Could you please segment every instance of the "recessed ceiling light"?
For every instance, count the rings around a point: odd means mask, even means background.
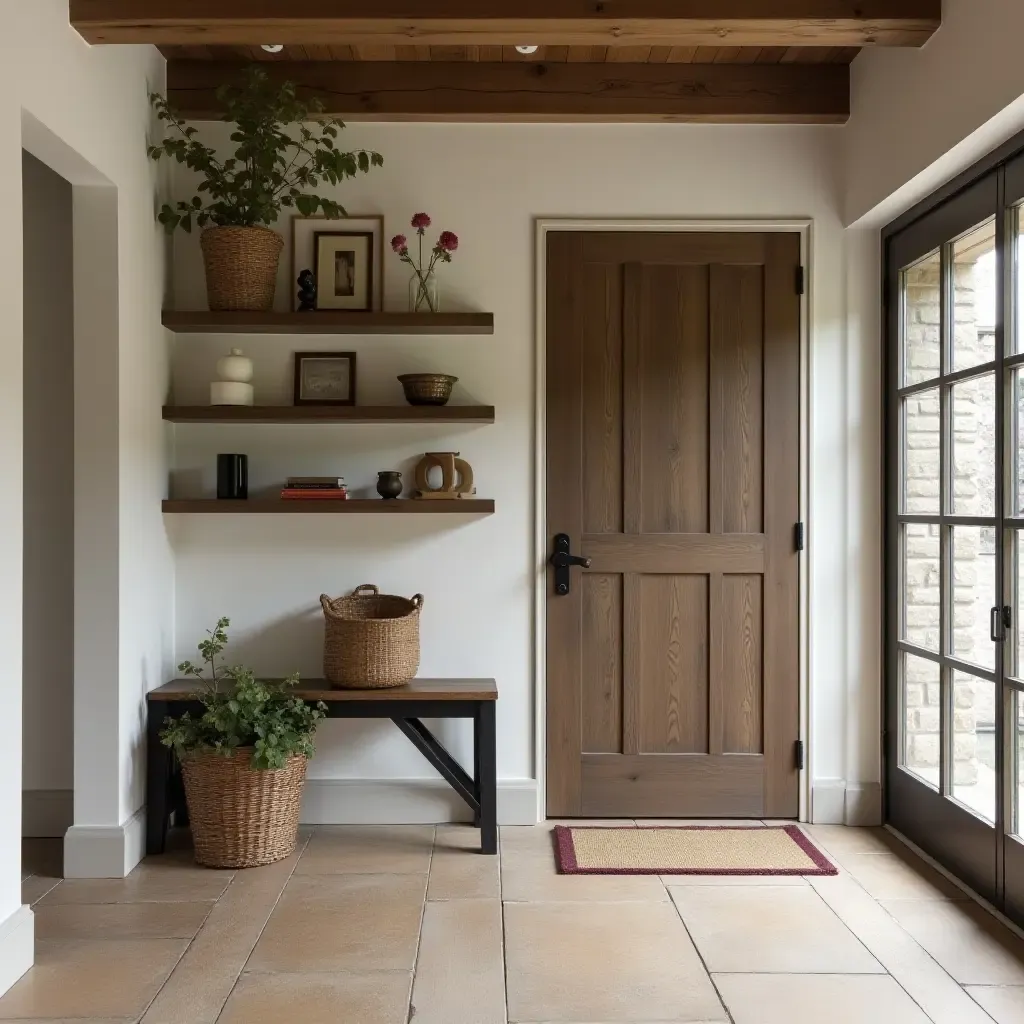
[[[526,55],[530,55],[536,52],[540,47],[536,45],[518,45],[514,48],[521,54]]]
[[[284,48],[283,44],[263,44],[260,48],[269,53],[280,53]]]

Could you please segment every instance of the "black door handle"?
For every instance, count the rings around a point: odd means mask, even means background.
[[[554,551],[548,562],[555,568],[555,593],[561,596],[567,595],[570,591],[570,576],[569,569],[574,566],[585,568],[590,568],[592,559],[573,555],[571,551],[571,543],[569,535],[562,533],[555,536],[554,541]]]

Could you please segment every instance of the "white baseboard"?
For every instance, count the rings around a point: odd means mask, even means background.
[[[301,818],[303,824],[429,824],[471,821],[469,809],[447,784],[440,780],[340,780],[312,779],[305,782]],[[537,824],[537,780],[499,780],[497,796],[498,824],[511,825]]]
[[[882,795],[880,782],[849,783],[841,779],[817,779],[812,786],[812,793],[810,821],[815,824],[844,824],[850,826],[876,826],[882,824]]]
[[[0,924],[0,995],[8,991],[34,964],[34,915],[29,905],[23,905],[5,921]]]
[[[73,802],[74,798],[73,790],[22,790],[22,837],[61,838],[73,824],[74,818]]]
[[[145,808],[141,808],[123,824],[118,826],[95,826],[75,825],[68,829],[64,838],[64,875],[69,878],[125,878],[143,858],[145,851]]]

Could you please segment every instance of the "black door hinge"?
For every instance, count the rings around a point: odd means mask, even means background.
[[[795,743],[795,762],[797,770],[804,770],[805,766],[805,750],[804,741],[798,739]]]
[[[797,522],[794,527],[794,547],[797,552],[802,552],[805,548],[805,527],[803,522]]]
[[[796,269],[795,279],[796,289],[796,294],[801,296],[805,294],[805,268],[799,265]]]

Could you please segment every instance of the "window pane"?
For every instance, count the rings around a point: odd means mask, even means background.
[[[1016,279],[1015,298],[1015,340],[1012,346],[1014,352],[1024,351],[1024,207],[1016,209],[1016,252],[1014,274]]]
[[[961,370],[995,359],[995,334],[997,299],[997,267],[995,229],[995,220],[993,217],[953,244],[953,289],[954,311],[952,369]]]
[[[962,382],[951,389],[952,441],[952,513],[960,515],[995,516],[995,374],[988,374],[981,377]]]
[[[991,670],[995,669],[995,645],[991,639],[991,610],[995,603],[995,528],[958,526],[952,529],[953,592],[952,653],[957,658]]]
[[[995,822],[997,783],[995,752],[995,716],[996,688],[993,683],[964,673],[953,672],[953,765],[952,796],[987,821]]]
[[[938,514],[940,510],[940,401],[938,388],[914,394],[903,400],[904,489],[902,512],[916,514]]]
[[[940,299],[941,259],[940,253],[936,252],[903,271],[904,332],[903,347],[903,384],[913,384],[939,376],[941,340],[941,303]]]
[[[1011,785],[1014,792],[1014,809],[1012,825],[1013,834],[1020,836],[1022,832],[1021,810],[1024,803],[1024,694],[1014,691],[1012,705],[1013,709],[1012,718],[1014,734],[1014,739],[1012,744],[1013,772]]]
[[[938,789],[940,774],[941,725],[941,702],[940,669],[938,664],[909,654],[901,654],[901,666],[902,766],[933,788]]]
[[[903,619],[902,638],[911,644],[940,653],[940,528],[936,525],[907,524],[903,528]]]
[[[1012,372],[1012,383],[1011,402],[1009,410],[1010,423],[1009,428],[1014,444],[1014,460],[1012,468],[1014,483],[1012,490],[1015,503],[1013,514],[1019,516],[1024,515],[1024,370],[1018,369]]]
[[[1012,647],[1008,643],[1006,653],[1008,674],[1020,678],[1024,672],[1024,621],[1022,617],[1024,613],[1024,538],[1020,531],[1014,531],[1010,543],[1012,547],[1013,566],[1011,578],[1012,598],[1012,610],[1011,621],[1015,642]]]

